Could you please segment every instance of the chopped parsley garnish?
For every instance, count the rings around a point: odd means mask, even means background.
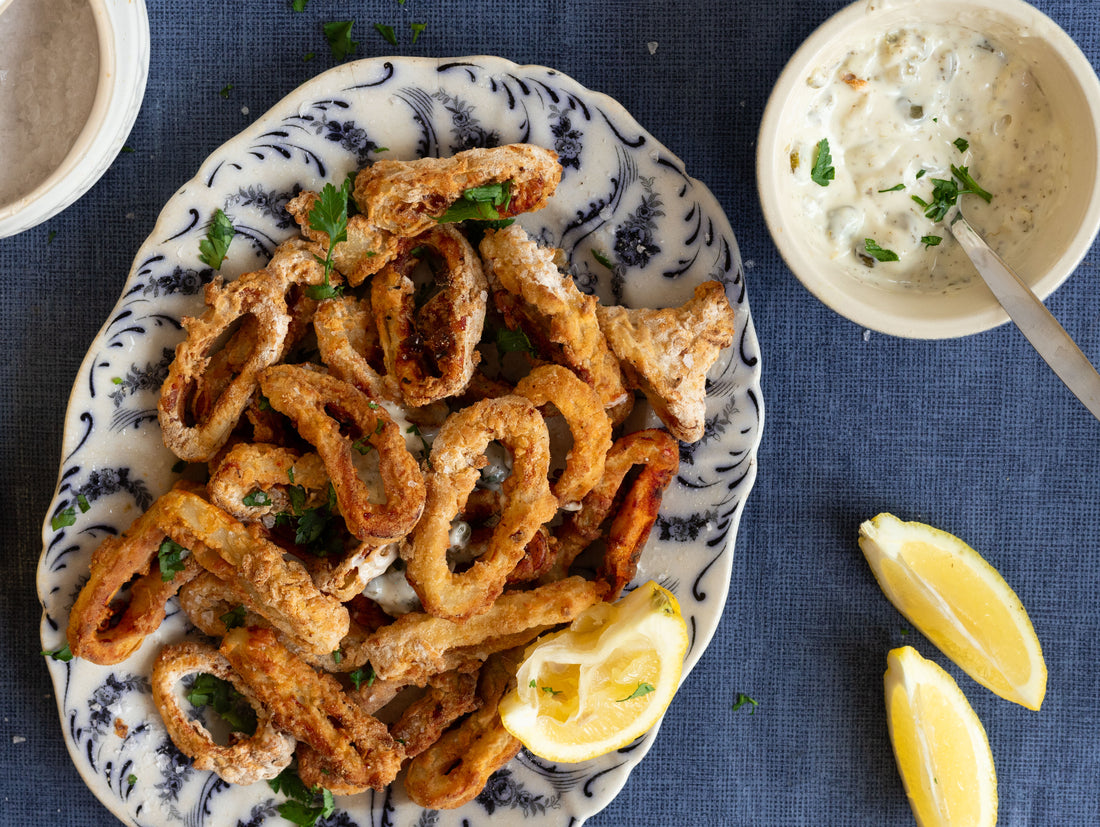
[[[51,520],[51,528],[56,531],[64,527],[73,525],[76,521],[75,508],[71,506],[58,512]]]
[[[316,258],[324,267],[324,284],[310,286],[307,290],[307,295],[314,300],[332,298],[340,294],[340,289],[330,286],[330,277],[333,265],[334,246],[347,240],[348,210],[348,199],[352,185],[350,179],[346,179],[339,189],[330,183],[326,183],[308,217],[310,228],[319,233],[324,233],[329,237],[325,259]]]
[[[287,767],[275,778],[267,782],[273,791],[284,795],[289,799],[276,807],[278,812],[284,818],[301,827],[313,827],[320,818],[328,818],[334,811],[334,803],[331,791],[323,787],[307,788],[293,768]]]
[[[292,0],[291,5],[293,11],[298,12],[304,12],[309,1],[310,0]]]
[[[43,650],[41,654],[54,660],[65,662],[71,661],[73,657],[68,642],[64,646],[55,650]]]
[[[495,336],[497,348],[501,353],[518,352],[525,352],[535,355],[536,351],[530,340],[523,330],[510,330],[506,328],[497,328]]]
[[[220,208],[215,211],[214,217],[207,231],[206,238],[199,243],[200,252],[199,259],[214,270],[219,270],[226,256],[232,239],[236,233],[235,229],[226,214]]]
[[[121,153],[131,153],[136,152],[134,148],[128,145],[124,145],[120,150]]]
[[[57,230],[49,230],[47,240],[47,245],[52,244],[53,241],[57,234]]]
[[[176,574],[184,569],[183,556],[188,553],[187,549],[169,538],[165,538],[158,548],[158,558],[161,577],[164,582],[171,582]]]
[[[127,777],[128,786],[132,788],[136,783],[138,779],[136,774],[131,773]]]
[[[305,509],[306,491],[302,486],[289,486],[287,490],[291,506],[291,512],[281,512],[275,516],[276,526],[289,527],[294,529],[294,542],[313,555],[323,557],[341,553],[343,549],[344,536],[340,529],[343,521],[337,518],[339,514],[334,486],[329,482],[327,502],[313,508]]]
[[[216,713],[236,732],[241,732],[250,735],[255,732],[257,724],[256,713],[246,698],[229,682],[208,673],[198,673],[186,696],[191,705],[198,708],[209,706]]]
[[[601,265],[610,270],[614,270],[614,264],[606,254],[598,250],[592,250],[592,256]]]
[[[864,247],[868,255],[880,262],[890,262],[899,260],[898,255],[892,251],[881,247],[872,239],[867,237],[864,241]]]
[[[969,147],[969,142],[965,139],[959,136],[953,143],[960,153],[965,153]]]
[[[302,61],[303,63],[311,61],[316,57],[316,52],[311,51],[303,55]]]
[[[647,695],[655,690],[654,686],[646,682],[641,682],[633,692],[628,696],[617,701],[618,702],[624,702]]]
[[[225,625],[227,630],[243,626],[246,616],[247,611],[243,603],[219,616],[219,618]]]
[[[341,649],[335,649],[332,653],[333,660],[335,664],[339,665],[342,660],[343,654]]]
[[[738,693],[732,707],[732,711],[737,711],[747,704],[751,705],[749,714],[755,714],[758,703],[755,699],[743,693]]]
[[[835,169],[832,165],[832,160],[828,140],[823,138],[816,146],[813,165],[811,171],[811,180],[821,186],[827,186],[835,177]]]
[[[81,512],[81,513],[85,513],[89,510],[90,506],[89,502],[84,494],[78,494],[76,500],[77,498],[77,506]]]
[[[228,83],[219,91],[219,95],[224,99],[228,99],[231,91],[234,88],[232,83]]]
[[[925,245],[925,248],[937,246],[942,242],[942,237],[934,235],[926,235],[921,237],[921,243]]]
[[[954,177],[964,184],[966,190],[960,189],[958,194],[976,194],[988,203],[991,202],[992,194],[982,188],[969,173],[968,167],[959,167],[952,165],[951,170]]]
[[[243,504],[250,507],[265,506],[271,505],[272,501],[267,493],[261,490],[257,490],[246,495],[242,499]]]
[[[412,40],[412,44],[416,43],[420,35],[426,28],[427,24],[422,22],[412,22],[410,26],[413,33]]]
[[[467,189],[444,213],[435,219],[439,223],[452,223],[469,220],[494,221],[504,219],[511,200],[511,180],[502,182],[487,184]]]
[[[385,24],[375,23],[373,26],[387,43],[395,46],[397,45],[397,41],[393,27]]]
[[[344,60],[354,52],[359,43],[351,38],[351,32],[355,20],[347,21],[332,21],[323,24],[324,35],[330,47],[333,57],[337,60]]]
[[[376,676],[372,666],[369,663],[364,666],[357,669],[349,673],[348,676],[355,689],[359,689],[365,683],[368,687],[372,685],[375,680]]]
[[[927,172],[928,171],[922,168],[916,174],[914,178],[918,180],[923,177]]]
[[[557,690],[549,686],[540,687],[543,692],[554,696],[558,694],[562,694],[564,692],[561,690]]]
[[[903,190],[905,189],[904,183],[898,183],[892,187],[878,190],[879,193],[885,193]]]
[[[363,436],[353,442],[352,447],[361,455],[366,455],[375,447],[369,440],[369,436]]]

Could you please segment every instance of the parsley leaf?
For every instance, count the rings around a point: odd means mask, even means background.
[[[469,220],[495,221],[505,218],[511,199],[511,180],[466,189],[461,195],[443,214],[434,219],[439,223],[452,223]]]
[[[251,507],[271,505],[272,501],[267,493],[261,490],[257,490],[248,494],[242,498],[242,503],[247,506]]]
[[[743,707],[746,703],[751,705],[749,714],[755,714],[756,708],[759,705],[757,701],[744,693],[738,693],[736,698],[732,707],[732,711],[736,711]]]
[[[622,699],[620,699],[616,702],[625,702],[636,698],[641,697],[654,691],[656,687],[646,682],[641,682],[635,690],[628,696]]]
[[[835,169],[832,165],[832,160],[828,140],[823,138],[816,146],[814,161],[811,171],[811,180],[821,186],[828,186],[829,182],[835,178]]]
[[[521,330],[511,330],[504,328],[497,328],[495,336],[497,348],[501,353],[518,352],[525,352],[535,355],[536,350],[525,332]]]
[[[76,521],[75,508],[70,506],[56,513],[51,521],[51,528],[55,531],[67,526],[73,525]]]
[[[355,689],[359,689],[361,685],[365,683],[368,687],[372,685],[375,680],[376,676],[372,666],[369,663],[347,674]]]
[[[394,30],[392,26],[378,23],[372,25],[389,44],[396,46],[397,42]]]
[[[916,173],[915,178],[919,180],[921,178],[927,173],[927,170],[922,168]]]
[[[942,242],[942,236],[926,235],[921,237],[921,243],[925,245],[926,248],[930,247],[937,246]]]
[[[161,576],[164,582],[169,582],[174,579],[175,574],[184,569],[183,556],[188,550],[169,538],[165,538],[158,548],[158,557]]]
[[[303,55],[302,62],[304,63],[308,62],[312,60],[316,57],[316,52],[311,51]]]
[[[309,1],[310,0],[292,0],[291,5],[293,11],[298,12],[304,12]]]
[[[58,649],[50,651],[46,650],[41,651],[41,655],[63,662],[68,662],[72,660],[73,656],[71,652],[69,644],[67,642],[64,646]]]
[[[592,250],[592,256],[597,262],[609,270],[614,270],[614,264],[610,259],[608,255],[598,250]]]
[[[540,687],[543,692],[554,696],[558,694],[562,694],[564,692],[561,690],[557,690],[549,686]]]
[[[354,20],[348,21],[332,21],[323,24],[324,35],[330,47],[333,57],[338,60],[344,60],[354,52],[359,43],[351,38],[351,32],[354,24]]]
[[[953,143],[960,153],[964,153],[968,150],[969,146],[969,142],[965,139],[959,136]]]
[[[207,231],[206,238],[199,243],[200,251],[199,260],[215,270],[219,270],[223,262],[236,231],[226,214],[220,208],[215,211],[214,217]]]
[[[49,230],[47,240],[47,245],[52,244],[53,241],[57,234],[57,230]]]
[[[232,83],[228,83],[219,91],[219,95],[224,99],[228,99],[231,91],[234,88]]]
[[[348,198],[353,184],[348,177],[338,189],[330,183],[326,183],[308,217],[310,228],[316,232],[325,233],[328,237],[326,259],[317,258],[324,266],[324,283],[320,285],[312,285],[307,290],[307,295],[316,301],[340,295],[340,289],[330,286],[330,277],[332,269],[334,249],[336,245],[347,240],[348,210]]]
[[[227,629],[237,628],[244,624],[246,616],[246,610],[245,605],[241,604],[219,616],[219,618],[225,625]]]
[[[960,194],[976,194],[988,203],[992,200],[992,195],[980,186],[969,173],[968,167],[958,167],[952,164],[951,169],[953,176],[963,183],[966,188],[965,190],[959,190]]]
[[[289,800],[277,806],[277,810],[282,817],[301,827],[312,827],[320,819],[329,817],[334,812],[334,804],[332,792],[323,787],[307,788],[295,771],[288,767],[275,778],[267,782],[274,792],[284,794]]]
[[[878,190],[879,193],[884,193],[898,191],[906,189],[904,183],[898,183],[892,187]]]
[[[256,713],[247,699],[229,682],[208,673],[198,673],[186,696],[191,705],[198,708],[209,706],[236,732],[240,732],[250,735],[255,732],[257,724]]]
[[[422,23],[412,22],[410,26],[413,33],[412,40],[412,44],[416,43],[420,35],[426,28],[427,23]]]
[[[895,252],[881,247],[871,238],[864,239],[864,246],[867,254],[871,256],[880,262],[885,262],[898,261],[899,257]]]

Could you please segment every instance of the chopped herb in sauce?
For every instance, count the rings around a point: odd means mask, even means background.
[[[867,254],[880,262],[890,262],[899,260],[898,255],[891,250],[885,249],[879,246],[874,239],[866,238],[864,241],[864,248]]]

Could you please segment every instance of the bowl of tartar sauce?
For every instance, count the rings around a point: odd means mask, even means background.
[[[102,175],[121,150],[140,109],[148,75],[150,40],[147,12],[143,0],[0,0],[0,238],[14,235],[48,220],[83,195]]]
[[[1100,82],[1087,58],[1056,23],[1022,0],[860,0],[831,17],[804,42],[783,70],[765,109],[758,140],[757,173],[761,205],[772,237],[791,271],[826,305],[865,328],[911,338],[949,338],[987,330],[1009,320],[940,219],[956,203],[971,223],[1043,299],[1074,271],[1100,229]]]

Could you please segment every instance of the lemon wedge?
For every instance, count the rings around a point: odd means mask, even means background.
[[[997,571],[973,549],[954,535],[917,522],[904,522],[885,512],[860,525],[859,544],[882,590],[897,609],[935,645],[973,679],[1001,697],[1038,711],[1046,693],[1047,671],[1038,638],[1021,601]]]
[[[675,596],[651,580],[614,604],[599,603],[582,612],[568,628],[538,640],[529,647],[517,675],[517,686],[501,702],[499,709],[502,724],[533,753],[556,762],[580,762],[626,746],[657,723],[678,688],[688,641],[687,627]]]
[[[889,652],[884,682],[888,728],[899,772],[917,823],[921,827],[949,827],[956,824],[971,827],[996,825],[998,804],[995,768],[985,729],[953,678],[934,662],[924,659],[913,647],[902,647]]]

